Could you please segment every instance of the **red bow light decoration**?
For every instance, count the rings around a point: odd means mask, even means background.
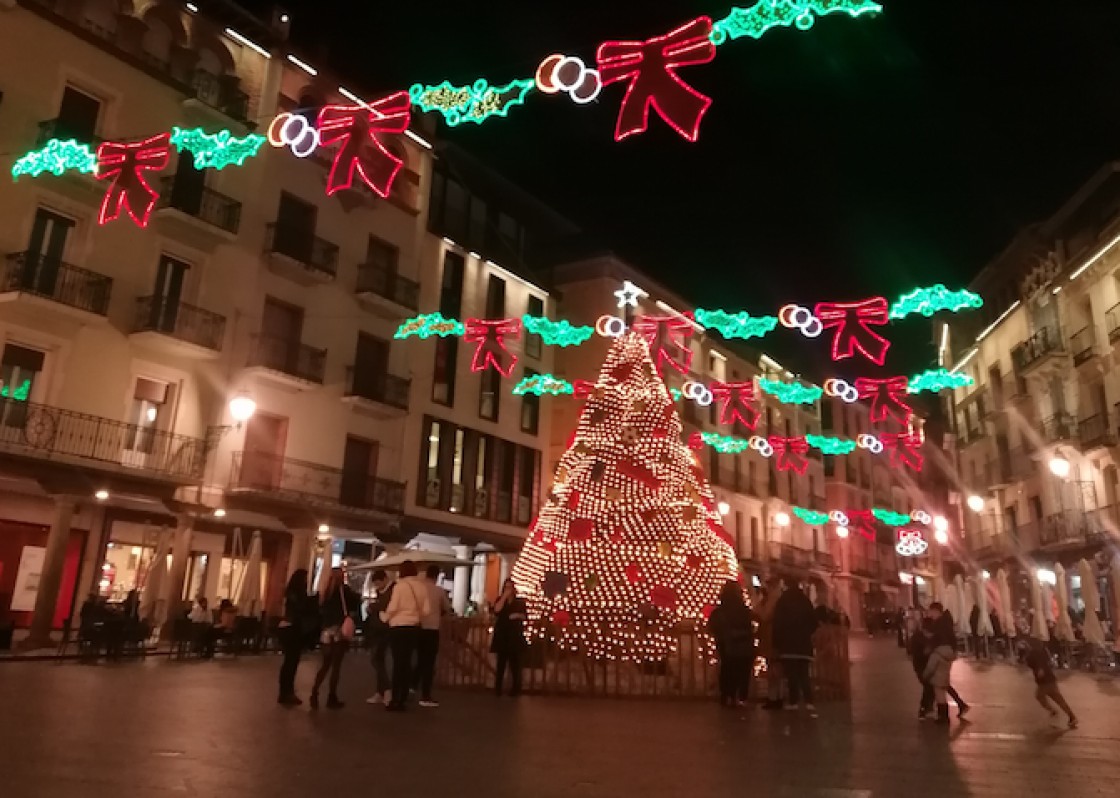
[[[613,41],[600,44],[597,53],[598,66],[603,86],[620,81],[630,81],[616,122],[615,140],[620,141],[633,134],[647,131],[650,107],[654,108],[660,117],[683,137],[692,142],[696,140],[701,119],[712,103],[711,99],[684,83],[675,72],[680,67],[709,63],[715,56],[715,47],[711,41],[712,20],[705,16],[691,21],[665,35],[644,41]]]
[[[807,470],[809,462],[806,456],[810,447],[806,438],[802,436],[791,437],[775,436],[769,436],[767,440],[773,449],[777,471],[793,471],[799,475],[803,475]]]
[[[102,203],[99,216],[99,224],[103,225],[118,218],[124,209],[139,227],[146,227],[159,195],[148,183],[142,172],[160,170],[166,167],[170,156],[170,133],[164,133],[139,142],[126,143],[104,142],[97,149],[97,179],[111,181]]]
[[[395,179],[402,165],[402,161],[386,149],[379,138],[379,134],[400,134],[405,132],[409,123],[410,100],[408,92],[400,91],[368,105],[345,106],[331,105],[321,108],[318,118],[318,127],[322,144],[342,143],[335,155],[329,175],[326,190],[328,196],[352,187],[355,170],[367,186],[381,197],[388,197]]]
[[[875,540],[876,536],[876,520],[871,510],[863,509],[859,510],[851,510],[844,512],[849,520],[849,529],[857,531],[860,535],[869,540]]]
[[[905,467],[915,471],[921,471],[924,463],[924,459],[919,450],[923,442],[920,436],[907,433],[891,433],[878,436],[885,449],[889,449],[891,453],[891,464],[896,468]]]
[[[690,317],[676,315],[664,317],[643,316],[634,320],[631,326],[632,331],[642,336],[650,347],[652,358],[659,374],[663,374],[662,366],[666,363],[687,377],[691,366],[693,353],[685,339],[691,336],[693,330]]]
[[[881,296],[854,303],[818,303],[815,307],[814,314],[821,322],[824,328],[837,328],[832,345],[832,360],[837,361],[851,357],[858,351],[878,365],[883,364],[890,342],[870,329],[870,326],[883,326],[889,322],[887,300]]]
[[[471,365],[472,371],[480,372],[491,366],[504,377],[509,378],[517,361],[517,356],[506,349],[505,338],[520,336],[523,324],[519,318],[495,320],[466,319],[464,340],[478,344]],[[501,364],[505,359],[506,365]]]
[[[889,414],[905,425],[912,414],[912,409],[902,398],[907,395],[908,378],[904,376],[887,378],[857,378],[853,384],[859,394],[859,399],[871,399],[870,422],[877,423],[885,421]]]
[[[731,383],[715,382],[709,387],[714,398],[721,403],[719,423],[730,425],[740,423],[750,430],[755,430],[761,414],[754,403],[756,400],[755,385],[753,381]]]

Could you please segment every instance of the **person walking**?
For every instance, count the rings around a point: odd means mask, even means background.
[[[390,628],[390,645],[393,663],[391,700],[386,706],[387,711],[404,711],[412,681],[412,664],[417,648],[422,619],[431,613],[430,600],[426,584],[417,575],[417,566],[411,561],[403,561],[400,566],[398,582],[394,587],[388,606],[381,616]]]
[[[720,664],[719,680],[722,706],[731,708],[745,706],[748,700],[755,655],[755,634],[753,614],[745,602],[741,586],[736,580],[728,580],[721,590],[719,604],[713,609],[708,622],[710,631],[715,641]]]
[[[775,607],[773,621],[773,643],[776,654],[781,660],[787,682],[789,701],[787,709],[794,709],[799,705],[813,718],[818,717],[813,703],[810,669],[814,651],[812,638],[818,624],[812,603],[796,582],[783,592]]]
[[[286,587],[284,596],[283,613],[278,629],[278,636],[283,658],[279,674],[279,692],[278,703],[285,706],[297,706],[303,703],[296,694],[294,684],[295,678],[304,644],[304,634],[303,623],[307,613],[306,606],[309,600],[307,585],[308,570],[300,568],[293,572]]]
[[[389,703],[391,695],[390,690],[391,685],[388,667],[389,645],[389,625],[380,617],[387,608],[391,598],[393,586],[384,570],[377,569],[372,573],[371,580],[376,592],[373,600],[369,603],[367,616],[366,633],[370,645],[371,661],[375,674],[375,694],[366,701],[370,704]]]
[[[524,625],[527,615],[527,608],[524,599],[517,595],[516,587],[512,579],[507,579],[503,585],[501,593],[493,606],[494,622],[490,651],[496,655],[496,669],[495,694],[500,697],[503,693],[505,674],[509,669],[512,684],[510,693],[511,697],[520,695],[522,687],[522,653],[525,647]]]
[[[773,645],[773,618],[775,609],[782,592],[781,579],[772,576],[768,581],[760,604],[758,636],[758,656],[766,662],[767,674],[767,700],[762,704],[763,709],[772,710],[781,709],[783,704],[782,696],[783,676],[780,658],[776,656]]]
[[[918,716],[919,720],[926,720],[933,707],[934,697],[933,687],[925,679],[925,669],[930,656],[932,633],[932,623],[926,620],[912,632],[908,647],[908,651],[915,674],[922,686],[922,691]]]
[[[1058,713],[1050,703],[1052,699],[1067,715],[1069,729],[1078,728],[1078,720],[1060,690],[1051,662],[1049,653],[1044,643],[1039,638],[1031,638],[1026,658],[1027,665],[1031,668],[1036,684],[1036,699],[1049,713],[1051,717],[1056,717]]]
[[[946,683],[943,690],[956,702],[958,709],[958,717],[963,719],[970,709],[968,705],[951,684],[951,665],[956,657],[956,633],[954,621],[951,613],[938,602],[933,602],[930,606],[929,611],[932,622],[932,628],[930,645],[931,653],[939,648],[946,649],[951,656],[947,659],[949,666],[946,670]],[[947,713],[944,723],[948,723]]]
[[[323,661],[315,677],[310,703],[313,709],[318,709],[320,687],[329,674],[329,692],[326,706],[330,709],[340,709],[345,705],[338,697],[338,687],[343,659],[355,632],[354,614],[358,611],[359,598],[345,583],[344,571],[340,568],[333,568],[320,597],[320,613],[322,628],[320,635],[320,643],[323,654]]]
[[[420,690],[419,706],[433,708],[439,706],[432,695],[440,638],[440,629],[442,618],[450,612],[450,604],[447,592],[438,583],[440,572],[439,565],[428,565],[423,582],[427,592],[428,610],[421,619],[417,645],[418,678]]]

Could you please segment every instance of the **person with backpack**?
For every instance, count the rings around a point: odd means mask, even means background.
[[[748,700],[754,662],[755,646],[755,634],[753,613],[746,604],[741,587],[736,580],[728,580],[721,590],[719,603],[713,610],[709,618],[709,628],[715,641],[720,663],[719,681],[720,685],[721,704],[726,707],[744,706]]]

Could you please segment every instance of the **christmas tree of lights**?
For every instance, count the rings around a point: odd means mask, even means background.
[[[558,465],[551,489],[511,574],[520,593],[528,599],[530,636],[553,640],[562,647],[595,658],[643,662],[663,659],[676,643],[672,628],[684,621],[703,622],[718,599],[719,588],[738,573],[736,557],[696,455],[681,442],[682,426],[666,387],[654,368],[647,344],[638,334],[628,334],[618,339],[611,348],[569,446]]]

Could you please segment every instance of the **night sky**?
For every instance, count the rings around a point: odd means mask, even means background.
[[[1120,153],[1120,3],[1113,0],[881,0],[885,10],[879,17],[828,16],[807,33],[776,29],[757,42],[746,38],[720,46],[713,63],[682,69],[680,77],[715,100],[693,145],[651,116],[650,131],[618,144],[612,134],[623,86],[608,87],[594,106],[577,107],[565,98],[534,95],[507,118],[457,128],[445,134],[544,200],[641,268],[703,305],[772,313],[779,303],[896,295],[919,284],[965,282],[1023,226],[1052,212],[1105,161]],[[656,36],[701,13],[719,20],[733,5],[727,0],[538,0],[516,3],[355,2],[351,0],[292,0],[293,41],[349,76],[356,92],[369,94],[448,79],[461,85],[481,76],[495,82],[532,76],[541,58],[555,51],[592,60],[599,41]],[[926,365],[932,354],[928,323],[912,321],[909,364]],[[494,10],[469,15],[471,4]]]

